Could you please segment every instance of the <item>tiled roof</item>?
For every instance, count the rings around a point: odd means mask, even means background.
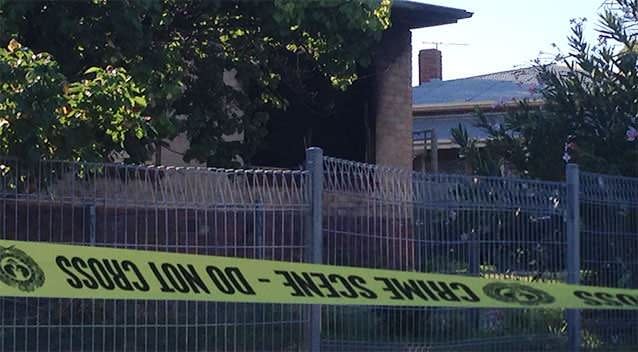
[[[540,97],[537,91],[539,83],[537,77],[537,69],[533,67],[524,68],[447,81],[434,80],[413,88],[413,104],[418,105],[493,101],[496,104],[505,102],[515,99],[536,99]],[[556,65],[551,68],[562,72],[566,68]]]

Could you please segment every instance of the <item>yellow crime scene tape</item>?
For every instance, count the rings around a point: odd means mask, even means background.
[[[225,257],[160,252],[18,241],[0,240],[0,297],[19,297],[214,301],[223,302],[351,305],[372,305],[483,308],[574,308],[597,309],[638,309],[638,290],[572,285],[556,283],[548,284],[486,279],[466,276],[384,270]]]

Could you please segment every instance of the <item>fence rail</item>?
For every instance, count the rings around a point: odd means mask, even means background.
[[[581,283],[638,289],[638,179],[574,172],[577,183],[532,181],[526,179],[430,174],[322,157],[320,149],[309,150],[306,170],[234,170],[207,168],[179,168],[51,161],[28,165],[11,158],[0,158],[0,238],[282,260],[410,271],[433,272],[532,281],[563,282],[577,278]],[[451,350],[494,351],[524,350],[528,351],[637,349],[636,312],[605,311],[566,315],[562,310],[488,309],[457,309],[402,307],[315,306],[189,302],[50,299],[21,299],[0,297],[0,351],[428,351]]]

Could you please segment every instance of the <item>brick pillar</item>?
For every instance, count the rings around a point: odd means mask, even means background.
[[[434,79],[442,80],[442,55],[440,50],[434,49],[426,49],[420,51],[418,56],[419,62],[419,85]]]
[[[411,65],[411,33],[409,28],[394,24],[389,30],[385,31],[377,52],[375,56],[375,100],[376,104],[375,115],[375,158],[377,164],[394,166],[412,169],[412,99],[411,76],[412,72]]]

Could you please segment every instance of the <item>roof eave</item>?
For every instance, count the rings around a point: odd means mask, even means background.
[[[412,109],[414,115],[424,115],[438,113],[454,112],[465,111],[470,112],[479,109],[503,109],[516,107],[520,104],[519,101],[511,101],[500,103],[493,101],[474,101],[472,102],[439,103],[437,104],[414,104]],[[543,105],[543,99],[531,99],[526,101],[527,104],[532,107],[538,107]]]
[[[472,17],[473,13],[460,9],[434,5],[419,2],[410,0],[395,0],[392,6],[392,18],[394,22],[398,22],[412,29],[436,26],[454,23],[458,22],[458,20]]]
[[[459,149],[460,145],[456,144],[453,140],[449,139],[445,139],[437,138],[437,146],[439,150]],[[421,139],[417,140],[413,140],[413,151],[417,154],[421,154],[423,150],[424,144],[424,140]],[[486,146],[487,138],[477,138],[476,141],[476,147],[482,147]]]

